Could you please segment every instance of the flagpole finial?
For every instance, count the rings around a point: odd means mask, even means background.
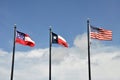
[[[49,30],[51,31],[52,26],[49,26]]]
[[[49,26],[50,30],[52,27],[53,26]]]
[[[87,18],[88,23],[90,19],[91,18]]]
[[[16,28],[16,24],[14,24],[14,28]]]

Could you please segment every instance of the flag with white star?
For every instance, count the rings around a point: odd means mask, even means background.
[[[68,43],[67,42],[64,38],[59,35],[56,34],[52,32],[52,43],[56,43],[61,45],[65,47],[68,47]]]

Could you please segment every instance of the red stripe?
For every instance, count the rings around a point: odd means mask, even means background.
[[[59,38],[58,39],[58,44],[59,44],[65,47],[69,47],[68,46],[67,42],[66,42],[63,40]]]
[[[34,47],[35,45],[35,43],[28,41],[23,40],[18,38],[17,37],[15,42],[19,44],[21,44],[25,46],[27,46]]]

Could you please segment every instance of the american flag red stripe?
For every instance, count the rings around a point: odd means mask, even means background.
[[[104,40],[112,40],[112,31],[110,30],[106,30],[102,28],[91,27],[90,37],[93,39]]]

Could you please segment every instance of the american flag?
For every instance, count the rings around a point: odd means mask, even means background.
[[[110,30],[106,30],[102,28],[98,28],[96,27],[90,26],[90,36],[92,39],[105,40],[112,40],[112,31]]]

